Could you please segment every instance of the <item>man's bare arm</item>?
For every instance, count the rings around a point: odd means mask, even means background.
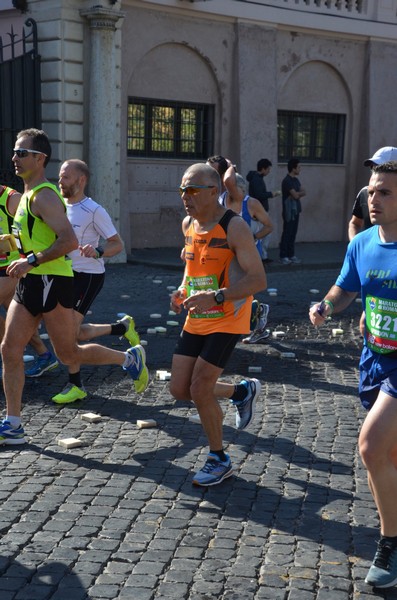
[[[242,276],[236,282],[231,282],[225,293],[226,300],[236,300],[244,298],[266,289],[267,283],[266,276],[261,259],[254,243],[251,231],[243,219],[234,218],[229,222],[227,237],[230,248],[234,251]]]
[[[248,201],[248,209],[251,216],[263,225],[262,229],[256,232],[254,237],[257,239],[261,239],[273,231],[273,224],[268,213],[264,208],[260,201],[255,198],[250,197]]]
[[[354,215],[352,215],[351,219],[349,222],[348,229],[348,233],[349,241],[350,241],[359,233],[364,230],[364,220],[359,218]]]
[[[312,306],[309,311],[309,318],[313,325],[318,326],[322,325],[328,316],[342,311],[350,305],[357,295],[357,292],[350,292],[345,290],[338,286],[334,285],[325,296],[322,302]]]

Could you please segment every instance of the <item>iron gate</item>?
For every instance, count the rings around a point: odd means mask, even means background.
[[[17,132],[23,129],[32,127],[41,128],[41,101],[40,58],[38,51],[36,22],[32,19],[27,19],[21,35],[15,34],[12,25],[11,30],[7,35],[11,38],[9,44],[5,44],[0,36],[0,177],[0,183],[14,188],[23,191],[23,182],[15,174],[11,160],[12,152]]]

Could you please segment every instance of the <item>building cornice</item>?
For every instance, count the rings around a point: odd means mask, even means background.
[[[294,28],[294,30],[309,31],[313,30],[346,36],[357,36],[365,38],[374,38],[396,42],[397,38],[397,17],[391,8],[390,18],[387,11],[381,12],[378,8],[377,20],[372,19],[369,13],[330,12],[323,6],[319,8],[314,4],[308,8],[306,4],[290,6],[277,6],[273,1],[255,0],[200,0],[126,0],[125,5],[135,5],[156,10],[156,6],[166,10],[177,11],[182,14],[199,15],[205,18],[236,19],[249,22],[253,21],[257,25],[287,28]],[[397,0],[391,0],[394,6]]]

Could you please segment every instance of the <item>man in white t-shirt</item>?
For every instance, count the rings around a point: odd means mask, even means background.
[[[74,276],[74,310],[78,341],[86,341],[104,335],[114,335],[126,337],[133,347],[140,343],[133,318],[127,315],[114,324],[83,324],[82,322],[93,302],[103,286],[105,277],[104,257],[112,257],[121,252],[124,246],[123,242],[106,210],[91,198],[86,196],[85,191],[89,178],[89,169],[85,162],[78,159],[69,159],[61,165],[59,176],[59,189],[65,201],[68,219],[78,240],[79,247],[68,254],[72,261]],[[85,398],[87,394],[81,383],[80,364],[69,365],[69,382],[63,390],[51,399],[58,404],[70,403]],[[39,352],[36,364],[25,372],[27,377],[37,377],[58,365],[56,359],[36,334],[34,337],[35,347]],[[99,244],[100,238],[106,241],[102,248]]]

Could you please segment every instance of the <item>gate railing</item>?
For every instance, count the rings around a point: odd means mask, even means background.
[[[22,129],[33,127],[41,128],[41,96],[40,57],[38,53],[37,28],[36,22],[30,18],[26,20],[25,25],[29,32],[24,27],[21,35],[15,33],[12,25],[10,33],[4,34],[11,39],[6,45],[0,35],[0,87],[1,91],[0,100],[0,183],[9,185],[19,190],[23,187],[20,178],[16,177],[11,159],[13,146],[15,142],[16,134]]]

